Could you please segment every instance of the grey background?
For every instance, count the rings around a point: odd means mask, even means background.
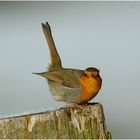
[[[29,112],[38,112],[42,110],[50,110],[61,106],[64,104],[57,103],[50,94],[46,80],[38,76],[32,74],[32,72],[40,72],[45,71],[50,60],[47,46],[41,27],[40,23],[47,21],[50,23],[57,48],[63,61],[63,66],[81,69],[85,69],[86,67],[93,66],[100,69],[103,82],[102,91],[91,101],[103,103],[105,115],[108,128],[112,133],[113,138],[140,138],[139,132],[140,128],[140,104],[139,100],[140,96],[140,86],[139,82],[140,76],[140,65],[139,61],[140,57],[140,2],[0,2],[0,116],[13,115],[18,113],[21,114]]]

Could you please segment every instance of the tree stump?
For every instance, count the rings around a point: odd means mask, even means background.
[[[48,139],[46,138],[53,139],[104,139],[111,139],[111,134],[107,131],[107,127],[106,127],[104,114],[102,105],[99,103],[92,103],[94,104],[89,104],[84,106],[82,109],[80,108],[71,107],[58,109],[59,110],[40,113],[26,115],[13,117],[0,120],[0,138],[2,139],[6,138],[7,139],[25,139],[23,138],[30,139]]]

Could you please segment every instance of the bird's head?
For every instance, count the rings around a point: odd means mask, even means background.
[[[92,67],[87,68],[84,72],[84,76],[88,78],[91,77],[95,78],[99,76],[100,71],[96,68]]]

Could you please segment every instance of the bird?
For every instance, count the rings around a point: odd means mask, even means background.
[[[51,28],[48,22],[44,23],[41,23],[43,32],[47,42],[50,53],[51,62],[48,66],[48,71],[43,72],[39,73],[34,73],[47,79],[49,88],[55,100],[58,101],[64,102],[69,105],[78,107],[78,106],[86,104],[97,95],[97,94],[101,88],[102,84],[102,79],[100,75],[100,70],[94,67],[89,67],[84,70],[77,69],[71,68],[65,68],[62,66],[62,62],[56,47],[53,37],[52,33]]]

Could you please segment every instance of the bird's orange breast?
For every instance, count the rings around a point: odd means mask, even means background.
[[[77,101],[80,103],[85,103],[89,101],[94,97],[96,96],[101,87],[101,82],[102,82],[100,77],[95,78],[89,77],[91,78],[82,77],[81,76],[80,81],[82,87],[82,91],[81,94],[77,97]]]

